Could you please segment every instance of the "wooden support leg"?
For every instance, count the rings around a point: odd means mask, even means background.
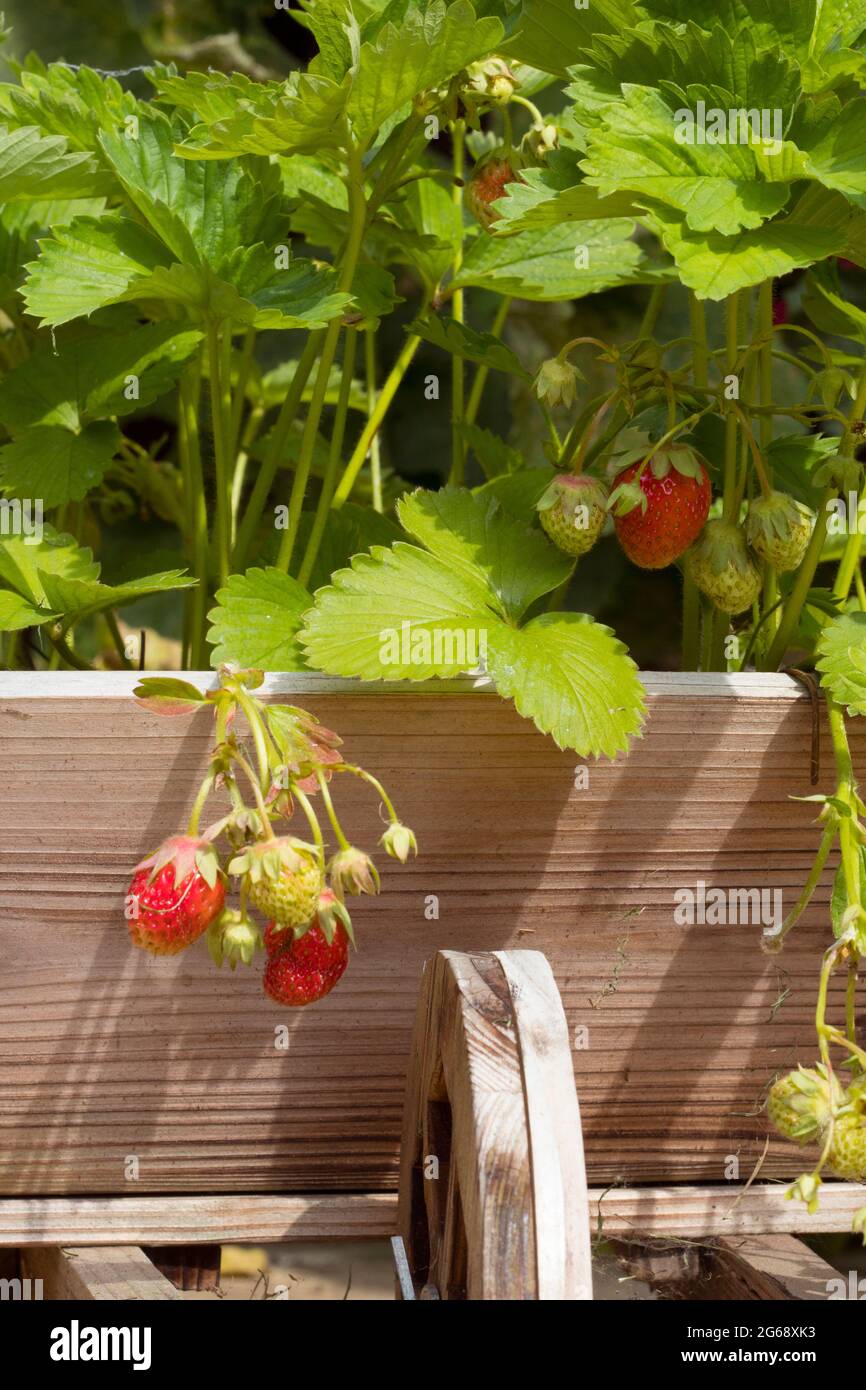
[[[838,1271],[793,1235],[755,1235],[746,1233],[684,1244],[673,1241],[612,1241],[616,1255],[628,1274],[645,1281],[665,1299],[697,1301],[751,1300],[782,1301],[804,1300],[825,1301],[841,1280]]]
[[[588,1299],[592,1297],[588,1205],[581,1131],[566,1021],[551,970],[541,953],[521,951],[473,955],[441,951],[424,969],[405,1109],[398,1222],[418,1295],[448,1299]]]
[[[179,1300],[183,1296],[155,1267],[139,1247],[131,1246],[88,1247],[68,1248],[46,1246],[21,1250],[20,1257],[22,1279],[42,1280],[42,1297],[49,1300]]]

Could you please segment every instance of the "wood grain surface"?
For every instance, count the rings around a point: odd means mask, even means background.
[[[676,926],[674,892],[697,885],[783,890],[785,908],[795,900],[817,845],[813,807],[789,799],[809,792],[810,701],[787,677],[647,677],[650,720],[628,759],[589,765],[587,788],[575,787],[575,762],[495,696],[457,683],[446,692],[381,693],[312,678],[270,679],[268,692],[302,702],[343,735],[349,756],[383,778],[422,849],[411,865],[386,864],[381,898],[359,900],[354,913],[360,947],[341,986],[319,1006],[299,1013],[278,1008],[262,996],[258,970],[215,971],[202,943],[176,959],[156,959],[130,948],[121,911],[133,864],[183,823],[209,751],[209,716],[164,720],[138,709],[129,697],[132,676],[29,677],[12,673],[0,679],[0,945],[0,1194],[383,1191],[395,1186],[405,1076],[422,963],[434,950],[537,949],[550,960],[568,1015],[591,1183],[745,1182],[764,1149],[767,1129],[760,1105],[775,1073],[814,1058],[812,1023],[819,953],[826,936],[830,874],[781,957],[761,954],[761,926]],[[377,836],[377,808],[360,782],[337,789],[351,837],[369,848]],[[759,1177],[786,1178],[804,1166],[795,1149],[773,1141]],[[820,788],[832,786],[831,750],[823,741]],[[291,1030],[287,1052],[273,1045],[280,1024]],[[863,766],[864,740],[855,733],[855,764]],[[426,920],[431,894],[438,900],[438,920]]]

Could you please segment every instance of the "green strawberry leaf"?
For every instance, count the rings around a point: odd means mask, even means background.
[[[561,225],[568,222],[581,222],[638,216],[632,195],[626,192],[604,196],[599,190],[585,181],[574,151],[560,150],[551,152],[545,167],[520,169],[520,180],[509,184],[505,195],[493,204],[501,219],[496,225],[497,233],[525,231]]]
[[[123,300],[133,280],[151,275],[157,266],[167,265],[169,257],[161,242],[147,229],[132,219],[118,214],[108,214],[101,218],[79,217],[69,226],[54,229],[52,237],[41,242],[39,258],[25,267],[29,274],[22,293],[29,313],[40,319],[43,325],[58,326],[81,316],[88,316],[101,307]]]
[[[65,139],[55,136],[43,136],[34,126],[10,130],[0,124],[0,205],[20,200],[33,201],[98,197],[112,192],[112,180],[89,154],[77,152],[69,153]]]
[[[816,668],[821,672],[821,683],[839,705],[845,707],[850,715],[866,714],[866,614],[859,612],[844,612],[825,625],[818,639]]]
[[[783,208],[790,197],[790,182],[766,182],[760,173],[753,145],[737,143],[703,144],[678,144],[673,110],[659,93],[644,87],[626,88],[623,101],[605,110],[603,127],[591,132],[587,158],[582,164],[588,180],[603,195],[615,195],[625,188],[641,199],[662,203],[683,213],[689,230],[730,235],[759,226]]]
[[[80,500],[101,482],[121,442],[120,432],[112,422],[101,421],[88,424],[79,434],[60,426],[35,426],[0,449],[0,486],[7,495],[39,497],[48,508]]]
[[[225,586],[216,592],[217,605],[208,615],[211,626],[207,639],[214,647],[212,661],[215,666],[227,662],[243,666],[255,666],[270,670],[296,671],[306,669],[297,636],[304,615],[312,601],[309,594],[296,580],[276,569],[252,568],[245,573],[232,575]]]
[[[18,594],[5,590],[0,590],[0,631],[9,632],[23,629],[57,619],[60,614],[35,606]]]
[[[98,150],[99,131],[124,123],[127,117],[136,116],[144,109],[133,94],[124,90],[115,78],[103,75],[84,65],[73,68],[64,63],[55,63],[47,66],[31,55],[17,75],[18,82],[0,85],[0,106],[10,125],[38,127],[44,134],[64,137],[70,149],[91,152]]]
[[[504,33],[502,23],[495,18],[478,19],[472,5],[465,0],[447,4],[435,0],[423,9],[415,4],[404,7],[395,24],[388,20],[379,28],[375,41],[362,43],[347,105],[347,112],[358,144],[366,145],[389,119],[397,115],[419,93],[439,87],[472,61],[486,55],[496,48]]]
[[[84,580],[40,572],[39,577],[49,604],[64,614],[64,621],[69,625],[98,612],[125,606],[145,596],[194,586],[198,582],[179,569],[138,578],[115,586],[104,584],[97,580]]]
[[[474,424],[463,424],[462,429],[463,437],[478,461],[486,477],[490,479],[513,473],[522,468],[523,457],[520,451],[507,443],[501,436]]]
[[[643,219],[655,230],[676,262],[681,281],[701,299],[721,300],[741,289],[760,283],[769,277],[778,277],[840,252],[845,244],[845,229],[811,225],[793,216],[764,223],[762,227],[727,237],[710,233],[688,233],[684,219],[656,206]]]
[[[573,748],[582,756],[613,756],[628,748],[630,737],[639,734],[645,713],[644,693],[635,665],[611,630],[582,613],[544,613],[519,630],[501,623],[489,634],[487,667],[501,696],[513,699],[519,714],[532,719],[540,731],[551,735],[560,748]]]
[[[186,715],[195,712],[202,704],[207,703],[207,697],[190,683],[176,678],[164,677],[149,677],[144,679],[135,687],[133,694],[136,701],[151,712],[164,716]]]
[[[536,600],[562,583],[572,571],[574,561],[551,545],[539,530],[529,530],[524,524],[501,511],[494,498],[477,496],[463,489],[448,488],[435,492],[418,490],[404,497],[397,505],[398,518],[405,529],[449,568],[469,581],[489,588],[487,603],[506,618],[516,622]]]
[[[549,467],[522,468],[512,473],[495,477],[475,490],[477,496],[485,498],[495,497],[505,512],[520,519],[527,525],[535,520],[537,513],[537,504],[556,476],[556,470]]]
[[[45,573],[85,581],[96,580],[100,566],[94,561],[90,549],[79,547],[71,535],[58,533],[46,523],[39,543],[32,544],[34,537],[21,534],[0,537],[0,579],[37,607],[49,607],[43,580]]]
[[[844,867],[840,862],[834,877],[830,906],[831,923],[834,936],[838,939],[844,930],[842,922],[843,917],[849,906]],[[861,845],[859,851],[860,883],[861,902],[866,901],[866,852]]]
[[[207,265],[220,275],[224,264],[241,247],[278,239],[282,221],[279,215],[279,172],[265,160],[193,161],[180,158],[174,153],[175,134],[170,121],[159,113],[139,121],[135,136],[105,130],[100,137],[100,144],[134,206],[172,253],[172,257],[188,265]]]
[[[477,331],[454,319],[434,314],[429,314],[415,320],[407,331],[443,349],[447,353],[529,381],[531,375],[525,370],[517,357],[507,345],[493,334]]]
[[[332,574],[350,563],[352,556],[375,545],[386,546],[401,538],[400,528],[388,517],[369,508],[349,502],[337,510],[329,510],[325,528],[313,568],[307,586],[312,593],[329,582]],[[298,539],[298,554],[304,555],[311,530],[314,517],[313,512],[303,512]]]
[[[641,250],[633,240],[634,222],[624,219],[613,219],[601,222],[588,221],[500,237],[479,234],[470,246],[460,271],[451,284],[452,289],[472,286],[537,301],[552,301],[581,297],[630,279],[641,261]]]
[[[866,98],[860,97],[844,107],[830,128],[806,156],[805,171],[828,188],[839,191],[859,207],[866,208]]]
[[[330,149],[340,146],[345,137],[345,107],[351,79],[348,73],[340,83],[316,74],[295,71],[282,83],[249,83],[235,75],[228,79],[208,74],[212,81],[202,81],[200,74],[192,74],[185,80],[190,84],[189,103],[198,103],[198,113],[204,118],[175,149],[179,156],[194,159],[224,159],[247,153],[267,156]],[[231,112],[213,120],[218,106],[231,104]],[[170,93],[178,101],[180,79],[176,79]]]
[[[349,568],[334,573],[331,584],[318,592],[298,638],[311,666],[331,674],[373,680],[407,679],[412,681],[455,676],[475,665],[488,626],[499,621],[485,604],[489,593],[485,585],[461,572],[450,571],[440,560],[418,548],[399,541],[389,549],[374,545],[369,554],[355,555]]]
[[[544,71],[564,76],[570,63],[582,49],[590,44],[595,34],[616,33],[635,24],[640,16],[631,0],[595,0],[578,8],[572,0],[525,0],[517,33],[502,47],[505,53]]]
[[[201,334],[193,330],[179,330],[175,323],[139,325],[120,334],[101,329],[99,335],[63,341],[59,347],[44,345],[0,381],[0,417],[12,434],[35,425],[61,425],[70,430],[78,430],[86,421],[128,414],[158,399],[169,390],[201,340]]]

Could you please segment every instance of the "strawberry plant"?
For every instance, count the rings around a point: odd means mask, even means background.
[[[593,608],[591,575],[628,572],[671,571],[682,606],[678,629],[683,671],[817,670],[826,695],[839,786],[820,802],[821,840],[813,870],[773,949],[799,919],[832,853],[841,856],[817,1014],[819,1062],[779,1082],[769,1113],[789,1138],[821,1138],[822,1158],[796,1189],[813,1204],[823,1167],[862,1178],[865,1055],[856,1038],[857,969],[866,945],[866,837],[844,718],[866,712],[866,595],[860,565],[866,389],[866,2],[802,0],[787,6],[732,0],[696,17],[683,0],[421,0],[304,0],[298,16],[318,50],[308,66],[274,78],[151,63],[146,94],[117,75],[27,57],[0,87],[0,479],[0,630],[8,669],[145,665],[130,614],[171,612],[178,641],[164,667],[309,670],[372,681],[445,679],[476,668],[539,729],[582,757],[622,754],[644,725],[643,690],[625,644]],[[272,764],[289,735],[256,707],[243,677],[227,675],[214,697],[180,681],[142,689],[166,707],[214,699],[221,722],[213,777],[238,797],[238,769],[255,790],[253,809],[233,803],[236,858],[218,869],[196,826],[144,865],[137,944],[172,951],[206,929],[216,955],[246,958],[256,937],[247,904],[305,932],[284,946],[269,928],[268,992],[291,1003],[333,984],[346,964],[342,893],[376,886],[368,860],[341,847],[325,888],[320,846],[268,833]],[[423,455],[443,376],[448,456],[431,486],[412,489],[388,461],[400,402],[409,400],[414,452]],[[243,708],[263,749],[255,772],[229,734],[228,708]],[[324,756],[291,784],[305,816],[312,773],[328,808]],[[829,978],[848,972],[844,1027],[828,1021]],[[217,903],[228,873],[245,885],[239,910]],[[412,839],[395,827],[386,848],[404,859]],[[518,329],[526,311],[546,315],[536,336]]]

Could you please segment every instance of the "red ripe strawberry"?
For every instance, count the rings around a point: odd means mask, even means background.
[[[502,157],[501,153],[494,152],[477,164],[465,189],[465,203],[469,212],[486,230],[502,215],[491,205],[505,195],[507,185],[514,182],[525,182],[516,171],[510,159]]]
[[[354,937],[350,915],[345,905],[331,888],[325,887],[319,896],[315,915],[307,925],[292,926],[280,921],[271,921],[267,923],[262,935],[265,949],[269,956],[291,944],[294,940],[298,940],[311,925],[316,925],[323,930],[326,940],[330,942],[334,934],[337,924],[341,924],[350,940],[354,943]]]
[[[302,1006],[319,1000],[330,992],[342,976],[348,963],[348,936],[341,924],[337,924],[330,946],[317,923],[307,929],[299,939],[294,939],[291,930],[284,932],[290,939],[290,945],[270,951],[263,979],[265,993],[275,1002],[289,1006]]]
[[[178,836],[167,839],[154,854],[142,861],[136,868],[128,894],[129,909],[135,914],[128,919],[130,936],[135,945],[158,955],[175,954],[187,947],[199,937],[222,910],[225,897],[224,885],[220,876],[217,852],[209,841],[189,836]]]
[[[639,476],[641,461],[634,462],[617,475],[611,499],[615,528],[622,548],[633,563],[648,569],[659,569],[671,564],[692,545],[706,523],[711,500],[711,484],[706,470],[693,450],[683,445],[674,445],[658,451]]]

